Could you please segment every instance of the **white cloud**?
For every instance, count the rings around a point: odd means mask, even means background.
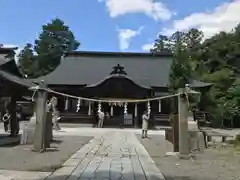
[[[127,14],[128,13],[143,13],[147,15],[155,20],[169,20],[172,16],[174,13],[169,10],[164,4],[159,1],[156,2],[156,0],[97,0],[100,2],[105,2],[111,17],[116,17]]]
[[[240,0],[233,0],[235,1],[226,2],[220,5],[210,12],[206,12],[194,13],[182,19],[173,21],[172,27],[170,28],[165,28],[161,33],[166,35],[170,35],[178,30],[181,31],[187,30],[191,28],[198,28],[204,32],[205,38],[211,37],[212,36],[220,31],[224,31],[228,32],[232,30],[240,21]]]
[[[118,31],[118,35],[120,50],[123,51],[129,48],[132,38],[138,35],[140,35],[143,28],[144,27],[140,27],[138,30],[126,29],[117,29]]]
[[[149,52],[152,47],[153,49],[154,43],[148,43],[150,44],[146,44],[142,46],[142,51]]]

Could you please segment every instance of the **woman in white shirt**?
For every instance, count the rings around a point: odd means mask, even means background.
[[[142,116],[142,136],[143,140],[145,138],[147,138],[148,125],[149,119],[149,115],[147,111],[144,111],[143,115]]]

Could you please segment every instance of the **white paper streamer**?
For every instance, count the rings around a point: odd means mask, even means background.
[[[136,118],[137,116],[137,108],[138,104],[135,104],[134,114]]]
[[[101,112],[101,102],[99,102],[98,105],[98,113]]]
[[[124,104],[124,114],[127,114],[127,105],[129,104],[125,103]]]
[[[65,101],[65,109],[67,112],[69,105],[69,101],[68,96]]]
[[[159,100],[158,103],[158,111],[161,112],[161,100]]]
[[[149,100],[147,104],[147,109],[149,115],[151,112],[151,108]]]
[[[77,108],[76,112],[79,112],[80,108],[80,101],[82,100],[78,99],[77,106]]]
[[[113,105],[111,105],[110,110],[110,116],[113,116]]]
[[[88,105],[89,106],[88,109],[88,114],[90,117],[91,113],[91,102],[89,102]]]

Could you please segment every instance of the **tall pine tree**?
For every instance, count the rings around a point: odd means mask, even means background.
[[[34,50],[36,51],[38,58],[38,64],[40,69],[43,73],[44,74],[48,73],[53,70],[59,65],[61,57],[65,54],[78,48],[80,44],[75,38],[72,31],[71,32],[69,28],[62,20],[58,19],[54,19],[49,23],[45,25],[43,25],[42,30],[37,40],[35,40]]]
[[[65,55],[65,54],[78,48],[80,44],[76,39],[72,32],[69,28],[61,19],[55,19],[48,23],[42,26],[42,31],[33,46],[34,52],[32,49],[32,45],[28,44],[26,46],[20,54],[19,56],[19,60],[20,67],[23,73],[33,77],[46,75],[55,69],[60,63],[61,57]],[[37,59],[32,67],[33,59]],[[32,58],[34,53],[36,55]]]
[[[28,43],[23,49],[18,56],[18,63],[20,71],[23,75],[27,77],[28,76],[32,77],[33,75],[34,77],[34,61],[35,63],[34,59],[34,55],[32,47],[32,45]]]

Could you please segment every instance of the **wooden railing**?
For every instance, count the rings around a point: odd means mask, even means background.
[[[170,114],[164,114],[159,113],[155,114],[155,123],[153,124],[158,125],[170,125]]]
[[[207,113],[203,111],[198,111],[194,112],[194,120],[197,121],[198,125],[199,128],[205,126],[211,126],[211,122],[207,120]]]
[[[63,113],[60,113],[61,118],[60,122],[69,123],[79,123],[90,124],[94,124],[95,122],[94,118],[93,117],[93,116],[87,114],[87,112],[76,112],[78,113],[70,112],[65,113],[67,112]]]

